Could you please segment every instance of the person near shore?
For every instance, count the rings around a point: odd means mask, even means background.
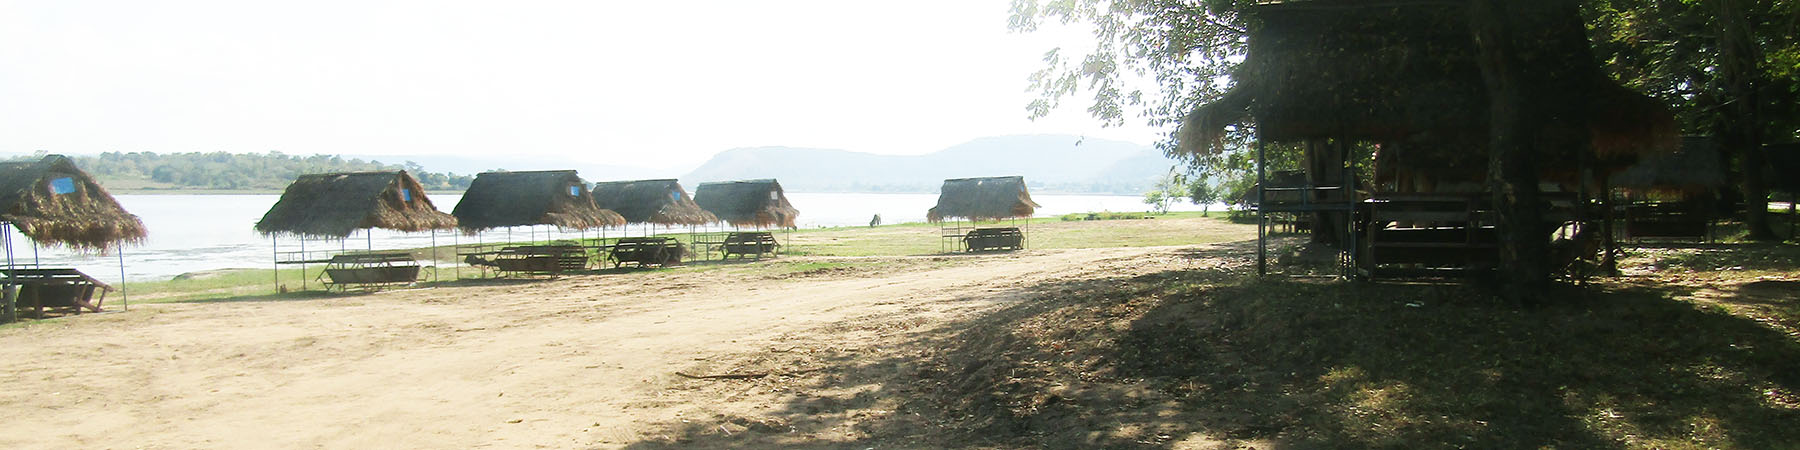
[[[871,228],[881,225],[881,218],[878,213],[874,214],[868,226]]]

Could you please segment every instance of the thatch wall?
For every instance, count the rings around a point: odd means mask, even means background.
[[[703,209],[732,225],[742,227],[778,227],[795,228],[798,211],[790,203],[778,182],[772,179],[702,183],[696,187],[694,201]]]
[[[615,212],[598,207],[585,181],[573,170],[552,171],[492,172],[478,174],[451,213],[457,218],[458,227],[468,234],[488,229],[515,226],[548,224],[567,230],[581,230],[624,225],[626,220]]]
[[[1712,138],[1691,136],[1683,138],[1681,147],[1677,151],[1644,156],[1638,163],[1610,176],[1610,186],[1636,192],[1701,193],[1710,192],[1726,185],[1726,174],[1717,142]]]
[[[927,216],[928,220],[935,223],[946,219],[963,218],[975,221],[1005,219],[1032,216],[1039,205],[1033,201],[1021,176],[1000,177],[947,179],[942,186],[937,205],[929,210]]]
[[[717,217],[699,207],[677,181],[672,179],[621,181],[595,183],[592,194],[599,207],[617,212],[629,223],[650,223],[662,225],[701,225],[718,221]]]
[[[148,233],[141,220],[123,209],[114,198],[91,177],[79,169],[65,156],[49,155],[38,161],[0,162],[0,220],[12,223],[26,236],[38,243],[54,246],[66,246],[80,250],[107,251],[122,243],[140,243]],[[52,191],[53,180],[67,177],[74,192],[57,194]]]
[[[1485,164],[1490,108],[1465,5],[1457,2],[1382,3],[1378,5],[1356,0],[1310,0],[1257,5],[1249,10],[1248,57],[1233,78],[1237,84],[1218,100],[1193,110],[1182,123],[1180,150],[1198,153],[1216,148],[1225,125],[1254,122],[1262,139],[1270,141],[1340,138],[1381,143],[1405,142],[1416,148],[1434,148],[1430,153],[1412,152],[1418,166]],[[1622,167],[1635,161],[1638,154],[1672,150],[1678,146],[1678,130],[1671,113],[1659,102],[1626,89],[1595,71],[1579,70],[1587,57],[1585,37],[1554,39],[1531,43],[1532,60],[1559,91],[1583,93],[1580,117],[1556,117],[1554,125],[1585,133],[1601,167]],[[1544,154],[1545,167],[1576,160],[1567,152]]]
[[[287,234],[318,237],[341,238],[350,236],[356,229],[381,228],[407,232],[448,229],[454,228],[457,223],[455,217],[437,210],[427,197],[421,185],[404,170],[378,172],[333,173],[301,175],[287,188],[279,200],[256,225],[255,229],[265,235]],[[403,199],[402,189],[410,191],[411,199]]]

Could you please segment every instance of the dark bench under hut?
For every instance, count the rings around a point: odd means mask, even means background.
[[[616,268],[629,264],[638,267],[681,265],[686,247],[673,238],[654,236],[652,237],[635,237],[621,238],[610,247],[609,258]]]

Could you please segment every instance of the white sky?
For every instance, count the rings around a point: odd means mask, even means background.
[[[1028,76],[1059,37],[1048,34],[1016,35],[1006,31],[1008,0],[852,1],[417,1],[0,1],[0,152],[204,151],[416,155],[563,155],[576,161],[658,167],[697,164],[718,151],[736,147],[775,145],[835,148],[891,154],[926,153],[982,136],[1055,132],[1152,144],[1161,133],[1136,123],[1104,129],[1084,112],[1086,96],[1068,100],[1051,118],[1027,120]],[[1080,45],[1081,33],[1064,33],[1062,45]]]

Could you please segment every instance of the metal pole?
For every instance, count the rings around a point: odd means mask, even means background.
[[[0,313],[4,313],[0,318],[0,322],[12,322],[17,320],[17,299],[20,289],[14,277],[15,273],[15,263],[13,255],[13,246],[11,238],[13,226],[10,222],[0,223],[0,246],[4,246],[7,260],[6,283],[4,289],[0,291],[0,302],[5,302],[0,307]]]
[[[124,251],[122,243],[118,249],[118,258],[120,278],[119,288],[122,305],[122,311],[129,312],[129,301],[126,284],[126,273],[124,263]]]
[[[304,235],[300,235],[300,258],[302,287],[301,291],[307,290],[307,271],[306,264],[307,254],[305,248],[306,237]]]
[[[279,263],[279,255],[278,238],[271,234],[272,254],[272,267],[274,270],[274,284],[275,290],[278,294],[281,289],[279,272],[280,268]]]

